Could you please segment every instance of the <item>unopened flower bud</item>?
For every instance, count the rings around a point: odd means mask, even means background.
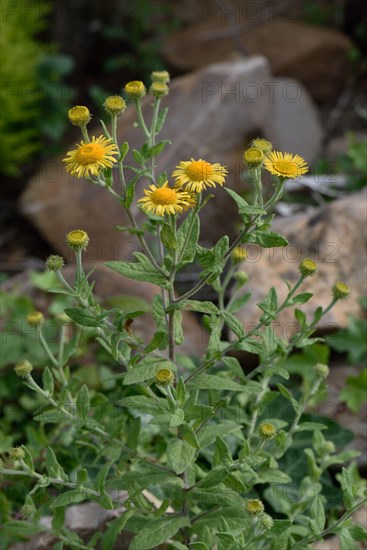
[[[350,289],[349,288],[346,284],[341,282],[338,282],[333,286],[332,291],[333,295],[335,299],[344,299],[348,297],[350,293]]]
[[[235,247],[231,254],[231,258],[234,264],[236,264],[241,263],[241,262],[246,260],[247,256],[247,251],[243,248],[239,246],[238,246],[236,247]]]
[[[20,460],[24,459],[25,455],[25,454],[24,450],[20,447],[13,447],[9,452],[9,457],[13,460]]]
[[[24,378],[25,377],[33,370],[33,366],[28,360],[24,360],[16,364],[14,369],[17,376]]]
[[[64,258],[58,255],[51,255],[47,258],[46,262],[46,266],[49,271],[57,271],[61,270],[64,266],[65,265]]]
[[[66,241],[70,248],[71,248],[76,251],[80,250],[84,250],[87,246],[89,242],[89,237],[87,233],[85,231],[81,230],[73,230],[66,235]]]
[[[173,383],[174,379],[174,373],[169,369],[164,368],[157,371],[155,375],[155,383],[158,385],[163,386],[167,386]]]
[[[29,313],[27,316],[27,321],[29,325],[33,326],[37,326],[41,325],[44,321],[44,317],[42,313],[38,311],[36,311]]]
[[[55,320],[60,324],[63,325],[67,324],[71,322],[71,318],[64,312],[61,312],[55,316]]]
[[[329,368],[328,366],[324,364],[319,363],[315,365],[314,369],[317,375],[321,378],[325,379],[328,377],[329,373]]]
[[[274,523],[273,519],[270,515],[266,514],[265,514],[261,517],[260,521],[260,525],[263,529],[267,530],[271,529],[274,525]]]
[[[90,121],[91,120],[91,116],[90,112],[88,108],[84,106],[75,106],[69,110],[68,113],[68,117],[72,124],[79,127],[87,125]]]
[[[301,262],[299,266],[299,270],[301,274],[303,277],[314,276],[316,272],[318,267],[316,263],[312,260],[308,258],[306,258]]]
[[[126,110],[127,106],[125,100],[121,97],[117,95],[116,95],[108,97],[104,102],[103,105],[107,113],[113,116],[116,116],[122,114]]]
[[[163,83],[159,82],[153,82],[151,86],[150,87],[150,93],[152,93],[155,97],[160,98],[164,97],[164,96],[168,95],[169,91],[169,89],[167,85]]]
[[[335,449],[335,444],[331,441],[327,440],[329,441],[325,441],[322,447],[322,451],[326,454],[331,454],[335,453],[336,447]]]
[[[168,84],[170,81],[170,76],[168,72],[166,71],[155,71],[151,73],[151,78],[153,82],[157,82],[165,84]]]
[[[252,141],[252,147],[255,148],[259,149],[265,153],[263,154],[265,154],[269,153],[272,149],[273,147],[271,143],[271,142],[261,138],[257,138]]]
[[[245,162],[251,166],[260,166],[264,160],[265,156],[264,152],[259,148],[255,147],[251,147],[244,152],[244,158]]]
[[[264,439],[271,439],[275,437],[277,432],[276,433],[276,428],[270,423],[263,423],[259,425],[259,430],[260,436]]]
[[[127,83],[124,88],[125,92],[130,99],[140,99],[144,97],[146,93],[146,89],[144,84],[140,81],[132,81],[128,83]]]
[[[261,500],[257,499],[249,499],[246,504],[246,511],[252,516],[256,516],[262,514],[264,511],[264,506]]]
[[[243,286],[244,285],[248,282],[249,278],[249,275],[244,271],[236,271],[233,276],[239,286]]]

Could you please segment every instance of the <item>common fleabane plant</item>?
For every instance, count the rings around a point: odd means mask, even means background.
[[[44,403],[35,420],[46,426],[51,447],[34,457],[24,445],[12,449],[0,471],[11,479],[31,478],[34,482],[21,511],[25,519],[7,522],[6,529],[24,534],[48,530],[60,540],[54,548],[114,548],[120,531],[135,533],[129,550],[149,550],[165,543],[167,548],[182,550],[304,549],[330,533],[338,533],[344,549],[365,536],[362,528],[351,525],[351,514],[366,501],[353,465],[343,469],[339,477],[340,510],[333,518],[325,496],[330,466],[344,463],[359,454],[352,451],[337,453],[334,443],[327,438],[326,424],[307,419],[305,412],[322,395],[329,370],[327,365],[315,361],[313,372],[308,372],[301,390],[289,385],[285,359],[296,348],[305,348],[320,340],[312,337],[319,322],[338,300],[348,297],[349,288],[339,281],[331,288],[330,303],[325,309],[318,307],[310,319],[298,307],[311,299],[312,293],[299,291],[305,279],[316,275],[317,263],[306,257],[299,266],[299,278],[281,302],[274,287],[259,305],[259,321],[249,332],[235,316],[250,297],[242,290],[249,277],[240,268],[247,255],[244,245],[251,242],[265,248],[288,245],[286,239],[271,230],[272,209],[282,195],[285,178],[296,178],[308,170],[301,156],[273,151],[270,142],[257,138],[243,155],[255,188],[251,204],[226,185],[227,168],[195,157],[181,161],[169,179],[166,173],[156,175],[156,157],[170,142],[157,140],[168,111],[161,108],[161,101],[168,92],[169,74],[161,71],[152,74],[152,119],[148,126],[140,104],[147,91],[142,82],[132,81],[125,86],[126,99],[134,105],[145,141],[140,150],[131,151],[135,164],[127,163],[128,143],[118,144],[116,127],[127,106],[123,97],[108,97],[103,104],[110,119],[101,136],[90,136],[87,127],[91,117],[88,108],[79,105],[69,111],[69,120],[81,129],[83,140],[64,160],[67,171],[91,184],[100,186],[116,198],[130,221],[130,226],[118,228],[137,237],[142,250],[135,253],[135,261],[107,261],[109,268],[133,280],[153,283],[162,289],[151,304],[157,330],[150,342],[144,342],[131,330],[133,319],[144,312],[100,307],[93,294],[93,285],[83,269],[83,254],[90,238],[82,229],[71,230],[65,238],[76,257],[75,280],[69,284],[62,274],[64,258],[49,256],[46,267],[57,274],[63,288],[54,290],[73,298],[76,303],[57,318],[62,326],[58,354],[52,352],[43,333],[44,317],[40,311],[27,316],[50,360],[39,381],[32,375],[33,367],[25,357],[14,370]],[[106,394],[89,390],[71,371],[69,364],[79,351],[79,341],[95,339],[112,357],[117,367],[117,399],[112,404]],[[212,196],[206,192],[215,187],[235,200],[242,223],[238,236],[233,242],[223,235],[211,249],[199,245],[201,212]],[[120,489],[127,492],[124,512],[86,542],[63,525],[67,505],[92,500],[108,509],[121,508]],[[199,312],[209,337],[204,357],[190,357],[175,350],[185,339],[181,318],[184,311]],[[280,311],[292,307],[300,329],[288,341],[276,335],[272,327]],[[174,291],[177,274],[194,261],[202,266],[197,283],[181,296]],[[258,356],[258,367],[246,375],[232,352],[245,351]],[[77,466],[68,469],[68,460],[58,458],[54,450],[67,444],[78,458]],[[272,195],[265,200],[262,188],[263,168],[275,176]],[[204,285],[211,285],[218,295],[216,303],[194,299]],[[147,217],[140,227],[131,208],[135,200]],[[293,466],[295,448],[305,459],[302,475]],[[144,196],[135,197],[135,188],[140,179],[145,182]],[[66,339],[66,326],[73,322],[75,329],[73,339]],[[39,519],[46,513],[53,514],[50,528]],[[159,246],[150,247],[145,238],[150,231]],[[135,175],[131,182],[124,179],[127,171]],[[233,289],[229,301],[226,292],[231,285]],[[230,332],[235,336],[229,340],[222,336]],[[43,493],[40,505],[37,494]]]

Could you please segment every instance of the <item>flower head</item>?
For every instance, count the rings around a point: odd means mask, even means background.
[[[174,380],[174,373],[169,369],[164,368],[157,371],[155,375],[155,382],[157,385],[166,386],[172,384]]]
[[[348,297],[350,293],[350,289],[349,288],[345,283],[341,282],[338,282],[333,286],[332,291],[333,295],[335,299],[344,299]]]
[[[271,143],[271,142],[268,141],[262,138],[257,138],[252,141],[252,147],[257,148],[261,150],[266,154],[267,154],[271,151],[273,147]]]
[[[20,361],[22,362],[17,363],[14,369],[17,376],[24,378],[25,377],[33,370],[33,367],[31,363],[27,360]]]
[[[264,506],[261,500],[257,499],[249,499],[246,504],[246,510],[250,515],[255,516],[256,516],[263,513],[264,511]]]
[[[192,191],[198,193],[204,190],[208,187],[215,187],[217,184],[221,186],[223,185],[227,174],[227,169],[219,164],[211,164],[208,162],[201,159],[195,161],[193,158],[189,161],[181,161],[172,174],[176,181],[176,186],[181,187],[185,187],[188,191]]]
[[[306,258],[301,262],[299,266],[299,270],[301,274],[303,277],[314,276],[316,273],[318,267],[316,263],[312,260],[308,258]]]
[[[116,158],[113,156],[119,154],[118,149],[111,139],[101,136],[97,138],[94,135],[91,142],[87,142],[81,141],[75,150],[69,151],[63,161],[65,163],[67,172],[79,178],[92,175],[97,176],[101,170],[108,168],[112,168],[113,164],[117,162]]]
[[[264,439],[271,439],[275,437],[276,435],[276,429],[273,424],[269,423],[263,423],[259,425],[259,430],[260,436]]]
[[[258,166],[262,164],[265,158],[265,155],[262,149],[253,146],[245,151],[244,154],[244,158],[245,162],[251,166]]]
[[[127,106],[125,100],[121,97],[117,95],[116,95],[108,97],[104,102],[103,105],[107,113],[113,116],[119,115],[121,114],[126,110]]]
[[[271,516],[267,514],[264,514],[261,518],[260,520],[260,524],[263,529],[267,530],[271,529],[274,525],[274,522]]]
[[[61,270],[64,266],[64,258],[60,256],[56,255],[51,255],[47,258],[46,262],[46,266],[49,271],[57,271]]]
[[[236,264],[240,263],[245,260],[246,260],[247,256],[247,252],[243,247],[239,246],[238,246],[236,247],[235,247],[231,254],[231,258],[234,264]]]
[[[168,86],[164,83],[159,82],[155,82],[154,81],[150,87],[150,91],[155,97],[160,98],[164,97],[164,96],[168,95],[169,91],[169,90]]]
[[[78,250],[82,250],[86,248],[89,242],[89,237],[88,235],[85,231],[77,229],[79,230],[74,230],[70,232],[66,235],[66,241],[70,248],[77,251]]]
[[[27,316],[27,322],[32,326],[38,326],[42,324],[44,320],[44,317],[42,313],[38,311],[36,311],[29,313]]]
[[[155,71],[151,73],[151,78],[153,82],[159,82],[165,84],[169,83],[170,81],[170,76],[168,72],[166,71]]]
[[[301,156],[288,153],[284,153],[273,151],[269,153],[264,162],[264,166],[270,173],[281,177],[293,179],[308,172],[308,167],[305,161]]]
[[[25,455],[25,454],[24,450],[21,447],[17,446],[19,447],[14,447],[10,449],[9,453],[9,457],[13,460],[20,460],[24,459]]]
[[[91,115],[89,109],[85,106],[73,106],[68,112],[68,117],[72,124],[79,127],[87,125],[90,121],[91,119]]]
[[[126,84],[124,89],[127,96],[131,99],[140,99],[144,97],[146,93],[146,89],[144,83],[140,81],[131,81]]]
[[[148,190],[144,190],[145,196],[137,201],[142,205],[142,209],[147,213],[152,211],[155,215],[162,216],[166,214],[172,214],[174,215],[190,208],[194,205],[194,202],[191,195],[187,192],[180,189],[175,189],[168,186],[168,182],[165,182],[164,186],[158,187],[154,185],[150,185]]]
[[[319,363],[315,365],[314,369],[317,375],[321,378],[325,379],[328,377],[329,373],[329,368],[327,365],[320,363]]]

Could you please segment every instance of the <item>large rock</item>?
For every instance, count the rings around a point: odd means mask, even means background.
[[[321,209],[311,209],[305,213],[277,220],[273,223],[273,229],[286,237],[290,243],[287,247],[268,250],[258,248],[254,245],[248,245],[249,259],[241,266],[250,276],[250,280],[245,289],[252,292],[251,300],[238,315],[245,328],[250,326],[260,318],[261,311],[256,304],[263,300],[270,287],[274,286],[278,293],[280,303],[286,296],[287,288],[284,282],[295,283],[299,276],[298,265],[302,259],[308,257],[318,262],[319,268],[316,276],[307,278],[300,291],[313,292],[315,296],[301,308],[310,316],[319,304],[325,308],[331,301],[331,288],[335,282],[342,281],[350,286],[351,294],[346,300],[338,301],[334,308],[323,318],[318,327],[320,332],[328,332],[338,327],[346,327],[348,314],[360,316],[361,312],[359,298],[366,294],[366,241],[365,237],[366,221],[366,189],[347,197],[333,202]],[[287,339],[297,327],[294,317],[294,307],[281,311],[274,328]]]
[[[272,78],[267,61],[261,57],[253,57],[248,59],[212,65],[204,69],[173,81],[170,94],[164,103],[171,110],[162,133],[162,138],[171,138],[174,142],[158,157],[158,171],[167,170],[169,174],[180,161],[200,157],[212,162],[219,162],[228,166],[227,186],[243,190],[241,153],[251,138],[261,135],[273,140],[275,147],[304,155],[308,162],[313,163],[320,142],[321,132],[315,109],[301,85],[301,96],[298,102],[288,101],[283,92],[288,81],[282,81],[282,88]],[[115,231],[116,224],[128,225],[126,216],[117,201],[104,189],[66,175],[60,156],[46,164],[30,183],[20,199],[21,210],[37,227],[58,252],[70,257],[70,252],[64,243],[64,235],[73,228],[83,228],[89,233],[91,240],[87,253],[89,261],[94,262],[104,259],[130,259],[132,251],[140,249],[135,238]],[[221,199],[208,202],[204,215],[202,240],[207,243],[215,241],[225,233],[235,236],[236,210],[234,203],[221,188],[214,192]],[[132,148],[140,148],[142,144],[141,130],[133,127],[136,117],[134,108],[130,108],[119,123],[118,136],[120,142],[127,140]],[[146,98],[144,110],[149,120],[151,98]],[[142,214],[135,206],[135,213],[141,222]],[[137,188],[137,197],[142,195],[142,184]],[[100,135],[100,129],[94,128],[91,133]]]
[[[228,59],[235,52],[241,55],[264,55],[269,61],[274,75],[286,76],[301,81],[308,89],[314,98],[324,101],[333,99],[337,96],[345,81],[345,73],[348,67],[348,53],[353,44],[346,35],[338,31],[314,25],[310,25],[297,21],[295,17],[273,17],[264,9],[259,12],[260,17],[255,21],[245,9],[231,16],[213,9],[211,13],[204,9],[202,21],[168,36],[163,52],[167,62],[177,69],[186,71],[201,68],[211,63]]]

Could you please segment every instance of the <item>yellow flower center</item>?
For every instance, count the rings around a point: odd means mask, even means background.
[[[191,181],[198,182],[204,181],[208,179],[213,175],[214,171],[213,167],[209,162],[198,160],[200,161],[194,161],[189,164],[186,168],[186,174],[190,179]]]
[[[274,169],[285,176],[292,177],[297,176],[299,172],[299,168],[295,162],[283,159],[279,159],[275,161],[274,160],[273,165]]]
[[[84,144],[79,147],[75,155],[75,161],[80,165],[86,166],[87,165],[92,164],[99,161],[103,159],[105,155],[105,151],[103,147],[99,144],[95,143],[87,143],[89,144]]]
[[[156,205],[169,205],[177,203],[177,195],[176,191],[170,188],[166,187],[162,187],[157,189],[153,191],[150,197],[152,202]]]

